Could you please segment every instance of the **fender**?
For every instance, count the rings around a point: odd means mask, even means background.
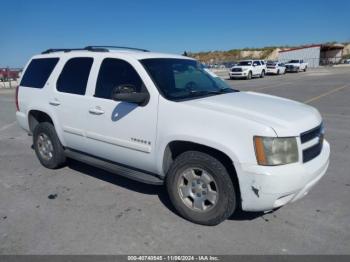
[[[172,142],[176,141],[180,141],[194,143],[212,148],[225,154],[230,158],[234,166],[238,163],[238,158],[237,156],[238,154],[232,150],[232,148],[227,147],[227,145],[211,140],[204,138],[185,135],[183,136],[179,135],[177,136],[173,136],[169,137],[157,147],[157,152],[161,153],[156,156],[156,167],[159,175],[164,177],[165,176],[163,168],[163,163],[167,146]]]

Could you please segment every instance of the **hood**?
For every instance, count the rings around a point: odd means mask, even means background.
[[[269,95],[252,92],[236,92],[187,101],[185,103],[191,106],[194,106],[202,108],[206,110],[213,110],[221,113],[251,120],[267,126],[273,129],[278,136],[298,136],[302,133],[315,127],[321,123],[322,119],[318,111],[314,108],[305,104],[287,99]]]

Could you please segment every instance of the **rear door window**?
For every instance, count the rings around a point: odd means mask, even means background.
[[[38,59],[33,59],[28,66],[25,72],[21,81],[20,86],[22,86],[34,88],[43,88],[48,79],[59,60],[59,58],[42,58]]]
[[[60,92],[71,93],[69,94],[85,95],[86,87],[88,80],[90,72],[91,67],[93,62],[93,58],[87,57],[76,57],[78,58],[73,58],[69,60],[65,65],[57,81],[57,90]]]

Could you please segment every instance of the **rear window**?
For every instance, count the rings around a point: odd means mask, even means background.
[[[88,80],[90,72],[91,67],[93,62],[93,58],[83,57],[79,57],[77,58],[73,58],[68,61],[65,65],[61,73],[57,82],[57,91],[62,92],[80,95],[85,95],[86,87]]]
[[[59,60],[59,58],[43,58],[39,59],[33,59],[28,66],[25,72],[21,81],[20,86],[22,86],[34,88],[43,88],[48,79]]]

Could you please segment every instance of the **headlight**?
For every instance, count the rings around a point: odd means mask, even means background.
[[[248,71],[249,68],[243,68],[242,71]]]
[[[297,162],[298,160],[298,151],[297,142],[295,137],[280,138],[264,137],[255,136],[254,141],[255,151],[258,164],[267,166],[282,165]]]

